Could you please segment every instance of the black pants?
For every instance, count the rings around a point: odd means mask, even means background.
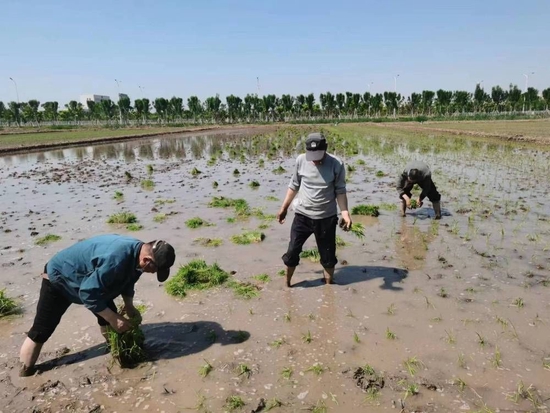
[[[51,336],[57,327],[63,315],[72,303],[63,295],[62,291],[57,288],[47,279],[42,279],[42,283],[35,318],[32,326],[27,335],[30,339],[37,343],[45,343]],[[107,326],[109,323],[100,316],[96,314],[99,326]],[[113,301],[109,301],[107,307],[116,312],[117,310]]]
[[[287,251],[282,257],[284,264],[289,267],[296,267],[299,263],[303,245],[312,233],[315,235],[317,245],[320,255],[320,263],[325,268],[334,268],[337,262],[336,254],[336,228],[338,221],[337,216],[321,219],[312,219],[300,214],[296,213],[291,228],[291,237]]]
[[[426,195],[427,198],[432,202],[440,202],[441,196],[436,187],[430,177],[429,181],[421,183],[419,181],[418,185],[423,189],[424,186],[429,185],[430,188]],[[411,191],[415,184],[408,181],[403,189],[405,194],[410,198],[412,197]]]

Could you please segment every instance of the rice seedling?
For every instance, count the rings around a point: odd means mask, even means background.
[[[265,274],[260,274],[255,276],[254,278],[259,281],[262,282],[270,282],[271,280],[269,275],[264,273]]]
[[[233,291],[236,297],[238,297],[247,300],[257,297],[259,294],[259,287],[251,283],[235,281],[230,281],[229,286]]]
[[[487,343],[486,339],[478,333],[476,332],[477,337],[478,335],[478,343],[481,348],[484,348]]]
[[[309,329],[307,333],[302,335],[302,338],[303,342],[308,344],[312,342],[313,340],[310,330],[309,332]]]
[[[293,369],[290,367],[284,367],[281,372],[281,376],[285,379],[289,381],[293,373]]]
[[[444,289],[446,288],[441,287],[437,295],[443,298],[448,298],[449,296],[446,290]]]
[[[308,317],[309,320],[314,321],[316,317],[315,314],[311,313],[309,313],[307,317]]]
[[[137,223],[137,218],[133,213],[127,212],[120,212],[110,216],[107,221],[107,223],[112,224],[126,224]]]
[[[321,364],[317,363],[316,363],[304,371],[307,372],[311,372],[315,374],[316,375],[321,375],[325,370],[325,369]]]
[[[194,408],[194,410],[195,410],[202,413],[208,413],[209,411],[207,408],[206,403],[207,399],[204,395],[199,393],[197,396],[197,402]]]
[[[145,190],[152,190],[155,186],[155,182],[149,179],[145,179],[147,180],[142,180],[140,184],[141,188]]]
[[[396,309],[394,304],[392,303],[388,308],[386,313],[388,314],[386,315],[395,315]]]
[[[403,363],[408,372],[411,376],[412,377],[414,377],[417,372],[419,368],[423,368],[425,367],[423,363],[415,356],[406,359]]]
[[[376,170],[375,176],[378,177],[384,177],[385,175],[385,173],[383,171],[379,170],[377,172]]]
[[[336,246],[339,247],[345,247],[347,244],[344,239],[337,235],[336,238]]]
[[[386,331],[386,338],[390,340],[395,340],[397,337],[394,332],[393,333],[389,328],[389,326]]]
[[[418,203],[416,199],[411,199],[410,202],[410,208],[413,209],[417,209],[418,207]]]
[[[507,320],[501,317],[497,316],[496,317],[496,321],[500,324],[504,331],[505,330],[507,329],[509,324]]]
[[[166,221],[168,217],[167,214],[163,213],[159,213],[153,217],[153,221],[158,223],[162,223]]]
[[[365,235],[364,231],[365,231],[364,225],[360,223],[352,223],[352,225],[350,229],[350,232],[358,238],[362,240],[363,238],[364,240]]]
[[[219,185],[217,181],[214,181],[212,184],[212,186],[215,190],[216,187],[217,189]]]
[[[199,170],[195,167],[191,170],[191,175],[193,176],[197,176],[203,172]]]
[[[266,223],[262,224],[261,223],[258,227],[258,230],[264,230],[270,227],[270,225]]]
[[[276,398],[274,398],[267,401],[265,407],[265,411],[269,411],[278,407],[282,407],[283,405],[283,403],[279,400]]]
[[[129,330],[123,333],[119,333],[110,327],[107,327],[107,338],[108,344],[113,361],[123,368],[135,366],[137,364],[146,360],[147,356],[144,347],[144,343],[145,337],[139,325],[141,320],[141,316],[130,319],[132,326]]]
[[[133,177],[130,172],[126,171],[125,172],[125,177],[127,181],[129,181],[133,179]]]
[[[225,406],[229,411],[233,411],[241,408],[245,406],[245,402],[243,400],[240,396],[232,395],[234,396],[229,396],[226,400]]]
[[[494,368],[500,368],[502,365],[501,353],[499,348],[500,347],[496,346],[495,351],[491,359],[491,364],[492,364]]]
[[[236,244],[243,245],[247,245],[253,243],[257,243],[262,242],[265,238],[265,234],[259,231],[245,231],[238,235],[234,235],[231,237],[231,241]]]
[[[114,199],[118,201],[122,201],[124,197],[124,196],[123,192],[119,191],[115,191],[113,198]]]
[[[369,205],[362,204],[354,206],[351,211],[352,215],[360,215],[371,216],[375,217],[379,216],[379,207],[375,205],[367,204]]]
[[[176,199],[158,199],[154,201],[155,205],[159,205],[172,204],[176,202]]]
[[[284,314],[283,318],[285,322],[291,322],[291,316],[290,312],[288,312]]]
[[[165,288],[168,294],[180,297],[186,297],[186,290],[202,290],[221,285],[228,279],[229,274],[221,269],[216,262],[209,267],[204,260],[197,259],[190,262],[186,266],[181,266],[177,273],[167,281]]]
[[[216,247],[221,246],[223,242],[222,239],[218,238],[195,238],[193,242],[202,246],[207,247]]]
[[[419,389],[417,385],[413,383],[408,383],[410,384],[407,384],[404,390],[404,399],[405,401],[408,396],[414,396],[418,394],[419,394]]]
[[[328,408],[323,400],[318,400],[318,402],[313,406],[309,409],[312,413],[326,413],[328,412]]]
[[[347,311],[346,316],[352,318],[356,318],[356,317],[351,310],[351,309],[348,308]]]
[[[353,339],[355,343],[359,344],[361,341],[357,333],[355,332],[354,331],[353,338]]]
[[[389,211],[394,211],[398,208],[396,204],[392,203],[382,203],[379,205],[379,209]]]
[[[0,292],[0,318],[5,317],[16,314],[20,311],[19,307],[15,301],[11,298],[7,296],[3,288]]]
[[[366,165],[366,163],[363,159],[359,159],[356,161],[357,165],[361,165],[362,166]]]
[[[217,160],[216,156],[210,156],[212,157],[208,160],[207,165],[208,166],[210,167],[215,165],[217,161]]]
[[[283,165],[279,165],[277,168],[272,171],[275,174],[282,174],[287,172],[286,169],[281,166]]]
[[[125,226],[128,231],[133,231],[133,232],[142,230],[143,229],[143,225],[136,223],[132,223]]]
[[[415,287],[413,290],[413,293],[420,294],[423,292],[419,287]]]
[[[246,376],[248,379],[252,373],[252,371],[249,366],[243,363],[242,363],[238,365],[237,370],[238,376]]]
[[[251,182],[250,182],[249,186],[254,189],[258,188],[259,186],[260,188],[260,183],[258,181],[254,180]]]
[[[367,388],[366,393],[365,400],[370,403],[376,402],[380,397],[380,390],[379,388],[375,386],[370,386],[372,387]]]
[[[270,195],[268,196],[267,196],[264,198],[268,201],[273,201],[278,202],[279,200],[280,199],[274,196]]]
[[[463,353],[459,353],[457,361],[457,365],[461,368],[465,369],[467,368],[465,355]]]
[[[233,175],[236,176],[240,175],[240,172],[236,167],[233,172]]]
[[[39,238],[35,241],[35,243],[36,245],[43,246],[53,242],[57,241],[61,239],[61,236],[60,236],[53,234],[47,234],[46,236]]]
[[[525,304],[522,298],[520,296],[513,301],[512,305],[517,307],[518,308],[523,308]]]
[[[550,357],[548,357],[543,359],[543,369],[550,371]]]
[[[206,334],[206,340],[210,343],[215,343],[217,339],[217,335],[215,331],[211,330]]]
[[[462,379],[457,377],[453,382],[454,385],[458,387],[460,392],[464,392],[464,391],[467,386],[466,382]]]
[[[262,168],[265,166],[265,160],[262,158],[261,157],[258,161],[258,165],[261,169]]]
[[[445,330],[446,336],[446,342],[451,345],[457,344],[456,343],[456,337],[453,331],[452,330],[450,331]]]
[[[286,273],[286,272],[283,268],[282,270],[280,270],[276,273],[280,276],[284,276]]]
[[[236,218],[232,217],[229,217],[225,220],[229,223],[234,223],[236,222]]]
[[[148,164],[146,168],[147,169],[147,173],[151,175],[152,174],[154,173],[154,169],[153,165],[149,164]]]
[[[483,402],[481,402],[480,408],[472,413],[496,413],[496,411],[488,406]]]
[[[242,201],[246,202],[246,201],[238,199],[227,198],[222,196],[218,197],[213,197],[211,201],[209,202],[208,206],[211,207],[220,208],[224,208],[235,207],[238,202],[238,201]]]
[[[433,322],[441,322],[443,320],[441,316],[436,316],[438,317],[434,317],[430,319]]]
[[[286,343],[286,341],[284,337],[283,338],[277,339],[270,343],[270,346],[277,349],[281,347],[282,345]]]
[[[186,221],[185,220],[185,224],[188,228],[192,229],[195,229],[204,226],[210,226],[212,225],[208,222],[199,217],[194,217],[190,219]]]
[[[213,367],[207,360],[204,360],[205,362],[206,363],[199,367],[199,375],[204,378],[206,378],[214,368]]]
[[[435,306],[431,302],[427,296],[424,296],[426,303],[426,308],[430,309],[428,308],[432,307],[430,308],[435,309]]]
[[[303,250],[300,254],[301,259],[302,258],[306,258],[315,263],[320,262],[320,254],[317,248],[313,248],[311,249]]]

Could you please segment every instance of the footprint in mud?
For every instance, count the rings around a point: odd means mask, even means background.
[[[354,371],[353,378],[356,383],[356,386],[366,392],[370,389],[374,389],[379,390],[383,388],[385,384],[384,378],[378,375],[372,368],[367,368],[359,367]]]

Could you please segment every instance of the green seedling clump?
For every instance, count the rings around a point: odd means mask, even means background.
[[[126,228],[129,231],[138,231],[143,229],[143,225],[136,223],[131,223],[127,225]]]
[[[0,292],[0,318],[15,314],[19,311],[19,307],[14,300],[6,295],[3,288]]]
[[[151,180],[147,179],[148,180],[142,180],[140,185],[141,185],[142,188],[146,190],[150,190],[154,188],[155,187],[155,183]]]
[[[156,215],[155,215],[153,219],[155,221],[153,222],[162,223],[167,220],[167,215],[164,213],[160,213]]]
[[[107,223],[114,224],[128,224],[135,223],[137,222],[137,218],[134,213],[125,212],[121,212],[112,215],[109,217]]]
[[[192,177],[193,176],[196,176],[202,173],[202,172],[195,167],[194,167],[191,172]]]
[[[281,174],[286,173],[286,169],[284,168],[280,165],[279,167],[273,170],[273,173],[277,174]]]
[[[379,207],[375,205],[367,205],[361,204],[352,208],[352,215],[364,215],[376,217],[379,216]]]
[[[376,177],[384,177],[385,175],[385,173],[383,171],[379,170],[375,173]]]
[[[141,317],[131,318],[132,328],[124,333],[119,333],[110,327],[108,329],[108,340],[110,351],[114,361],[122,367],[131,367],[146,360],[147,356],[144,347],[144,335],[139,325],[141,321]]]
[[[202,226],[209,226],[210,224],[206,221],[199,217],[195,217],[186,221],[185,223],[188,228],[194,229],[198,228]]]
[[[365,236],[364,231],[364,225],[360,223],[353,223],[351,227],[350,232],[360,239],[364,239]]]
[[[260,187],[260,183],[258,181],[254,180],[249,184],[251,186],[249,187],[256,188]]]
[[[119,191],[115,191],[113,198],[118,201],[122,200],[124,196],[123,192]]]
[[[228,279],[229,274],[220,268],[217,263],[208,266],[204,260],[197,259],[190,262],[186,266],[181,266],[177,273],[167,282],[165,288],[168,294],[180,297],[186,297],[186,290],[202,290],[221,285]]]
[[[251,283],[245,282],[232,281],[229,285],[230,288],[232,288],[236,296],[244,299],[248,300],[255,297],[259,295],[259,287]]]
[[[222,196],[220,197],[213,197],[211,201],[208,205],[210,207],[223,208],[234,207],[237,215],[241,217],[246,217],[250,215],[250,208],[246,200],[242,199],[237,199],[227,198]]]
[[[306,258],[315,263],[320,262],[320,254],[317,248],[313,248],[311,249],[303,250],[300,255],[301,258]]]
[[[231,241],[236,244],[245,245],[262,242],[265,238],[265,234],[259,231],[246,231],[241,234],[232,236]]]
[[[417,200],[413,199],[411,199],[410,202],[410,207],[411,209],[415,209],[419,207],[418,206]]]
[[[194,243],[207,247],[216,247],[220,246],[223,242],[222,239],[218,238],[195,238]]]
[[[37,245],[41,246],[57,241],[61,239],[61,236],[56,235],[52,234],[47,234],[47,235],[43,237],[36,240],[35,243]]]

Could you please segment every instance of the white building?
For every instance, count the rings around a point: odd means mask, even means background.
[[[109,96],[103,95],[87,94],[85,95],[81,95],[80,98],[80,103],[83,105],[84,109],[88,109],[87,103],[88,101],[92,101],[96,103],[98,103],[105,100],[109,100],[110,98]]]

